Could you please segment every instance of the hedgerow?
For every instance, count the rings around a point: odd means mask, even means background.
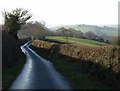
[[[119,57],[120,51],[120,47],[118,46],[111,46],[113,45],[107,46],[102,46],[94,47],[86,46],[75,44],[57,44],[50,42],[48,42],[40,40],[34,40],[32,43],[32,45],[41,49],[47,49],[48,55],[50,57],[56,57],[60,59],[62,57],[66,58],[67,57],[69,61],[76,62],[76,61],[81,63],[82,64],[80,68],[82,68],[84,72],[85,71],[95,76],[96,76],[101,79],[114,88],[120,88],[120,55]],[[60,56],[63,55],[65,56]]]

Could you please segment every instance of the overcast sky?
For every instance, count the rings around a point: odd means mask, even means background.
[[[58,24],[64,25],[81,24],[101,25],[112,24],[117,24],[118,22],[118,1],[120,0],[0,0],[0,11],[4,11],[5,10],[10,11],[16,8],[23,8],[29,10],[32,14],[33,16],[31,20],[41,21],[42,20],[46,22],[47,26],[60,25]],[[1,12],[0,15],[0,24],[3,23],[3,18]]]

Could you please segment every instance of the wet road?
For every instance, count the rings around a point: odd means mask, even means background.
[[[70,88],[69,84],[62,75],[57,72],[53,66],[52,63],[44,59],[38,55],[31,49],[29,48],[30,42],[27,43],[21,47],[22,50],[25,54],[27,58],[26,64],[24,66],[22,70],[22,71],[13,84],[10,89],[67,89],[71,90],[71,86]]]

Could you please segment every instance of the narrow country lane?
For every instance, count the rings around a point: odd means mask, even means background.
[[[12,90],[13,89],[58,89],[56,90],[61,89],[67,89],[71,90],[71,86],[70,88],[69,84],[62,75],[57,72],[53,66],[52,63],[44,59],[38,55],[31,49],[30,50],[29,45],[31,44],[31,40],[30,42],[28,42],[20,48],[22,49],[22,50],[25,54],[27,58],[26,61],[26,63],[23,68],[21,73],[20,74],[17,78],[12,85],[10,89]]]

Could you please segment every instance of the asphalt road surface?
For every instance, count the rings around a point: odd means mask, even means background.
[[[56,90],[61,89],[62,89],[66,90],[64,89],[72,90],[72,89],[69,85],[69,84],[61,74],[56,71],[52,63],[44,59],[38,55],[31,49],[30,50],[29,45],[31,44],[31,40],[30,42],[28,42],[20,48],[22,49],[22,50],[25,54],[27,58],[26,61],[26,63],[23,68],[21,72],[17,78],[13,83],[10,89],[10,90],[15,89],[58,89]]]

